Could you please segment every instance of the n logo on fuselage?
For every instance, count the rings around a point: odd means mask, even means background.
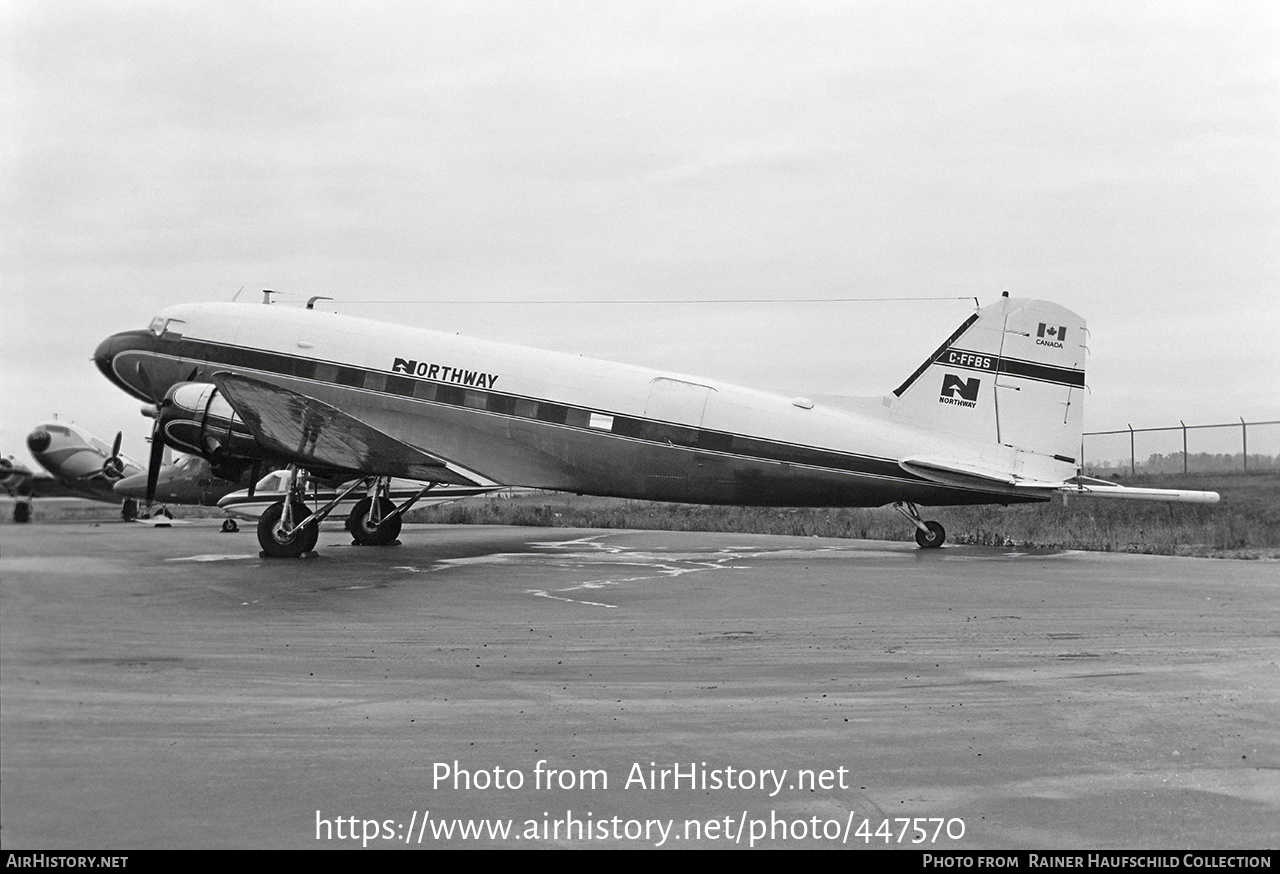
[[[969,407],[976,407],[981,379],[975,378],[964,379],[953,374],[948,373],[944,375],[939,402]]]

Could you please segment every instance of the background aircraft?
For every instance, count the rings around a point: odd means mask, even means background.
[[[160,504],[162,508],[154,512],[168,516],[172,515],[164,505],[171,504],[190,506],[216,506],[223,497],[246,486],[249,473],[236,480],[226,480],[215,475],[208,461],[196,456],[184,455],[167,464],[163,464],[158,471],[152,493],[148,497],[148,473],[141,470],[114,483],[114,490],[116,494],[149,507]],[[228,518],[224,524],[224,531],[236,531],[238,527],[233,519]]]
[[[388,497],[391,476],[472,487],[500,483],[598,495],[681,502],[771,506],[879,506],[890,504],[915,526],[920,547],[937,548],[946,538],[941,524],[922,518],[917,506],[1042,502],[1059,493],[1213,502],[1215,493],[1096,486],[1079,479],[1086,355],[1084,319],[1057,304],[1004,297],[974,313],[891,394],[878,398],[809,398],[668,372],[293,307],[214,304],[175,306],[156,316],[148,330],[115,334],[95,350],[97,367],[117,386],[155,405],[151,471],[154,477],[162,444],[199,454],[227,475],[264,463],[289,465],[291,498],[270,506],[259,519],[258,538],[267,555],[296,556],[310,550],[329,505],[313,514],[302,499],[303,469],[335,481],[353,476],[373,478],[375,493],[359,522],[370,543],[392,542],[403,510]]]
[[[38,424],[27,437],[28,450],[47,472],[35,472],[11,458],[0,459],[0,486],[6,494],[17,499],[14,506],[14,522],[29,522],[32,499],[38,497],[74,497],[121,505],[121,518],[130,522],[139,516],[139,503],[146,495],[147,470],[119,452],[122,434],[118,433],[112,446],[76,426],[57,421]],[[180,456],[175,461],[161,464],[157,472],[156,501],[163,506],[155,512],[171,515],[163,505],[215,506],[221,497],[245,485],[245,481],[226,481],[214,476],[207,461],[193,456]]]
[[[118,433],[113,444],[109,446],[98,438],[71,424],[56,421],[38,424],[27,437],[27,447],[37,462],[47,471],[48,475],[37,473],[9,458],[0,460],[0,472],[6,492],[18,499],[14,507],[14,522],[26,522],[30,519],[31,499],[35,497],[75,497],[111,503],[121,503],[121,516],[128,521],[137,515],[137,501],[121,499],[112,488],[120,478],[143,472],[143,468],[119,452],[123,434]]]
[[[24,523],[29,521],[31,512],[31,501],[34,496],[49,497],[83,497],[72,492],[45,472],[34,472],[11,456],[0,459],[0,489],[6,495],[16,499],[13,509],[13,518],[15,522]]]

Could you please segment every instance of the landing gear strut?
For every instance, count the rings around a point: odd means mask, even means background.
[[[319,524],[353,491],[361,486],[370,490],[370,496],[359,501],[347,519],[347,527],[359,545],[385,545],[396,543],[402,524],[401,516],[437,483],[430,483],[398,508],[389,497],[390,477],[369,477],[354,481],[340,494],[324,506],[312,513],[303,502],[297,466],[289,467],[290,477],[287,492],[290,499],[271,505],[258,522],[258,538],[264,554],[270,557],[297,557],[314,549],[318,539]]]
[[[306,524],[312,513],[303,502],[294,500],[287,502],[283,500],[268,507],[259,520],[258,529],[258,539],[266,556],[295,558],[313,550],[318,539],[318,524]]]
[[[376,501],[372,497],[367,497],[357,502],[348,517],[346,526],[356,543],[360,545],[387,545],[396,541],[402,526],[401,516],[395,513],[395,505],[389,498],[379,496]]]
[[[318,540],[318,518],[314,519],[302,499],[302,483],[297,465],[290,465],[286,496],[283,500],[268,507],[259,520],[257,528],[258,539],[264,555],[270,557],[295,558],[313,550]]]
[[[916,528],[915,537],[917,544],[922,548],[929,549],[941,547],[945,540],[945,530],[940,523],[922,518],[916,505],[910,502],[897,502],[892,505],[894,509],[910,521]]]
[[[369,496],[359,501],[348,516],[346,526],[356,545],[387,545],[396,543],[402,526],[402,515],[428,491],[436,484],[430,483],[403,505],[397,507],[389,497],[390,477],[378,477]]]

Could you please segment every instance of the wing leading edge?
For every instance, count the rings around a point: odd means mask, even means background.
[[[256,378],[224,372],[213,375],[213,381],[259,443],[266,448],[307,467],[336,469],[369,475],[387,476],[468,486],[493,485],[477,475],[465,475],[442,459],[389,435],[322,401]]]

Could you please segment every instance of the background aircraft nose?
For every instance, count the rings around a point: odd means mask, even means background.
[[[113,485],[113,490],[118,494],[126,497],[139,498],[144,498],[147,490],[147,476],[144,472],[117,480]]]
[[[27,438],[27,446],[32,453],[43,453],[49,448],[52,438],[48,431],[41,429],[37,429],[29,434]]]

